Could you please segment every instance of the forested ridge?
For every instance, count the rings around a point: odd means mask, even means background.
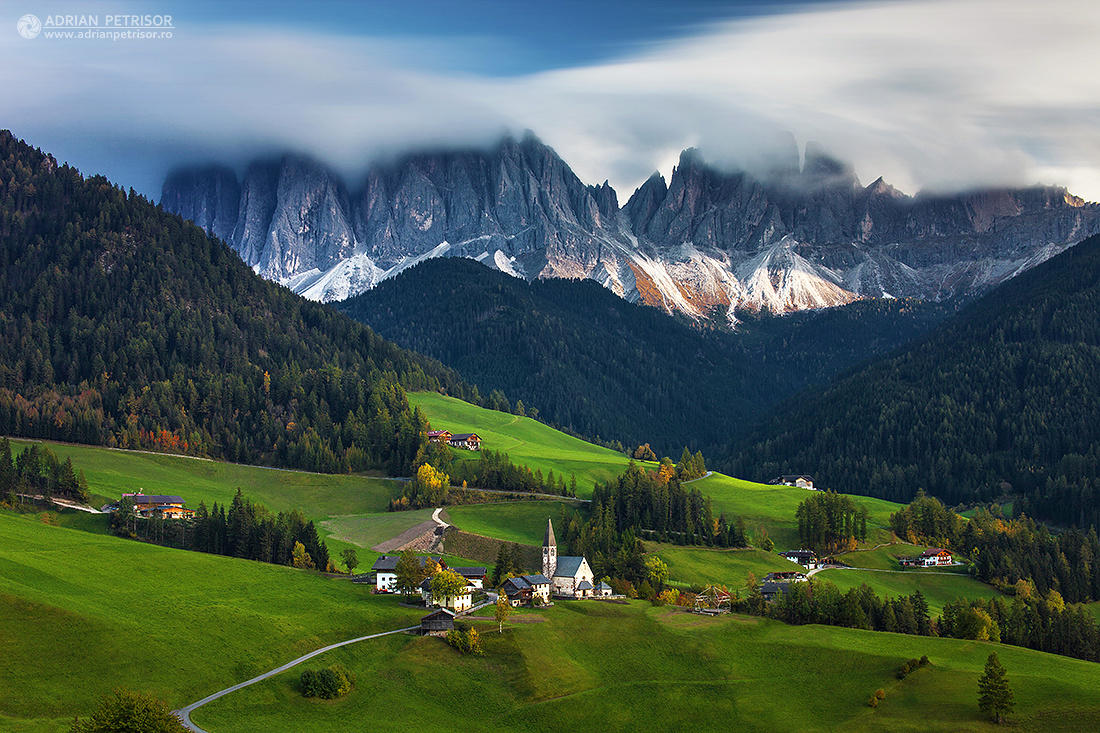
[[[873,301],[821,312],[775,317],[746,314],[736,333],[690,325],[653,308],[630,304],[595,282],[554,279],[527,282],[462,258],[441,258],[425,262],[337,306],[398,344],[441,360],[483,391],[502,391],[510,401],[519,400],[540,419],[573,433],[631,445],[650,443],[659,454],[675,454],[686,443],[694,450],[723,445],[781,400],[925,332],[948,311],[942,306],[909,301]]]
[[[163,450],[232,460],[337,472],[372,467],[407,472],[425,441],[425,420],[408,406],[404,389],[443,389],[463,398],[468,392],[452,370],[397,347],[351,319],[259,278],[225,245],[131,191],[127,193],[100,176],[87,178],[4,131],[0,133],[0,433],[111,446]]]
[[[828,389],[788,405],[734,450],[734,459],[723,466],[735,475],[763,479],[792,468],[815,473],[819,483],[847,491],[907,502],[921,488],[949,503],[1012,499],[1015,511],[1062,525],[1095,526],[1100,522],[1100,308],[1100,236],[1091,238],[982,297],[916,344],[842,378]]]

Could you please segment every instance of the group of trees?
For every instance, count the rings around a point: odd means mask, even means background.
[[[577,483],[574,475],[570,475],[567,482],[564,472],[555,476],[552,469],[544,476],[540,468],[533,471],[527,466],[515,465],[506,453],[489,450],[481,450],[477,460],[452,459],[449,464],[449,471],[453,481],[462,483],[470,487],[495,490],[550,493],[565,496],[576,496]]]
[[[928,636],[935,634],[935,627],[925,598],[919,590],[910,595],[885,599],[880,597],[867,585],[841,592],[832,582],[814,580],[789,584],[787,593],[781,594],[775,602],[766,605],[753,578],[747,596],[736,600],[734,605],[740,610],[759,615],[767,615],[791,624],[821,624]]]
[[[166,546],[298,567],[325,570],[332,569],[326,544],[319,537],[312,519],[307,521],[299,510],[273,514],[262,505],[248,500],[238,490],[229,506],[215,504],[208,510],[204,502],[200,502],[193,519],[138,518],[134,516],[132,499],[124,499],[111,517],[110,526],[113,534],[131,537]]]
[[[452,371],[431,360],[396,347],[367,328],[321,304],[310,302],[256,276],[227,246],[133,192],[123,192],[101,177],[88,178],[2,132],[0,139],[0,433],[130,448],[144,448],[330,472],[378,468],[406,474],[426,440],[426,420],[408,405],[405,389],[443,390],[464,398],[471,392]]]
[[[910,541],[947,547],[971,559],[971,570],[980,580],[1005,588],[1014,587],[1021,581],[1032,586],[1043,596],[1050,590],[1056,590],[1066,602],[1073,603],[1100,600],[1100,539],[1094,527],[1087,532],[1075,529],[1055,533],[1025,515],[1012,520],[996,516],[981,507],[969,521],[964,521],[935,498],[919,495],[910,505],[891,516],[891,525],[898,535]]]
[[[941,635],[956,638],[990,640],[1093,661],[1100,661],[1100,630],[1094,617],[1083,604],[1066,604],[1056,590],[1043,595],[1023,593],[1010,599],[1002,596],[989,599],[959,600],[946,604],[939,625]]]
[[[334,699],[345,696],[352,688],[355,679],[343,665],[335,664],[329,667],[318,669],[307,669],[302,671],[299,680],[299,685],[302,696],[309,698]]]
[[[865,505],[857,505],[850,497],[831,492],[815,492],[799,504],[796,514],[801,544],[824,555],[853,549],[856,543],[866,539],[868,511]]]
[[[1060,526],[1091,527],[1100,523],[1100,423],[1095,419],[1100,403],[1100,319],[1100,237],[1094,236],[984,296],[920,343],[850,374],[826,390],[794,403],[759,427],[753,442],[741,446],[729,468],[737,475],[766,477],[791,465],[813,466],[835,486],[848,486],[890,500],[909,500],[920,487],[950,503],[990,502],[1010,497],[1019,511]]]
[[[6,438],[0,438],[0,498],[12,505],[18,503],[20,494],[40,496],[46,499],[57,497],[70,499],[86,503],[89,499],[88,487],[82,471],[77,472],[69,458],[62,461],[47,447],[35,443],[23,449],[13,458],[10,441]]]

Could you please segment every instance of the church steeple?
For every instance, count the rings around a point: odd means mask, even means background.
[[[547,527],[542,548],[542,574],[548,578],[553,578],[557,562],[556,540],[551,519],[548,517]]]

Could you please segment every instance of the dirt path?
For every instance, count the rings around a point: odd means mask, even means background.
[[[438,525],[435,523],[433,515],[433,519],[422,522],[404,531],[395,537],[373,546],[371,549],[378,552],[390,552],[398,550],[405,545],[428,534],[434,534]]]

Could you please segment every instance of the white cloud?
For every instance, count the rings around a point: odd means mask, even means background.
[[[183,21],[171,42],[30,41],[0,31],[0,123],[78,164],[155,193],[166,165],[181,159],[209,156],[237,164],[262,151],[288,147],[312,152],[353,174],[372,156],[435,144],[486,143],[506,128],[531,128],[558,151],[588,183],[610,178],[623,199],[656,167],[667,173],[680,148],[698,144],[710,158],[731,162],[750,160],[769,148],[777,130],[791,130],[800,141],[813,139],[856,166],[865,183],[882,173],[899,187],[945,189],[994,184],[1065,183],[1089,198],[1100,199],[1100,77],[1093,73],[1100,54],[1094,40],[1100,28],[1100,3],[1072,0],[1051,1],[924,0],[920,2],[845,5],[724,23],[694,37],[648,46],[614,62],[518,77],[486,77],[448,72],[447,54],[494,53],[493,48],[449,46],[423,39],[412,42],[249,27],[188,27]]]

